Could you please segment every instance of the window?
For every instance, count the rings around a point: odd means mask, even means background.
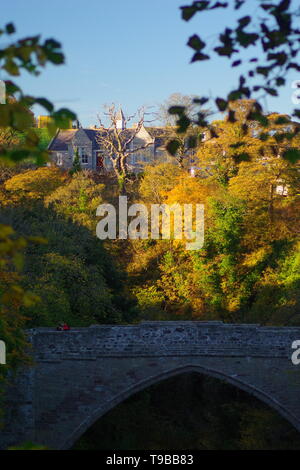
[[[84,164],[88,164],[88,155],[86,154],[82,154],[81,159],[81,163]]]
[[[88,164],[89,162],[89,156],[85,149],[83,148],[79,148],[79,153],[81,164]]]
[[[62,166],[63,164],[63,157],[61,153],[57,153],[57,158],[56,162],[58,166]]]

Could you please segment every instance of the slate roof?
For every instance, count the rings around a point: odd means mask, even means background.
[[[164,147],[172,136],[174,136],[174,130],[177,128],[173,127],[147,127],[145,128],[150,135],[155,140],[154,144],[156,149],[160,147]]]
[[[96,139],[98,134],[100,133],[100,130],[98,129],[83,129],[86,134],[90,140],[91,142],[92,140],[92,145],[93,149],[98,149],[99,147],[99,145]]]
[[[175,132],[176,128],[177,127],[152,127],[148,126],[150,127],[145,127],[145,128],[152,138],[164,138],[168,137],[173,133]]]
[[[59,130],[54,138],[53,138],[48,147],[48,150],[53,151],[63,151],[68,150],[68,144],[70,144],[75,134],[78,130],[79,129],[70,129],[66,130]]]
[[[48,146],[48,151],[64,151],[68,150],[68,146],[79,129],[69,129],[67,130],[59,130]],[[154,140],[155,138],[155,147],[160,147],[165,143],[168,138],[171,131],[168,131],[168,129],[151,127],[145,127],[145,129]],[[92,146],[94,150],[99,148],[99,145],[97,141],[97,135],[101,134],[101,129],[97,128],[98,129],[80,129],[84,131],[87,136],[92,143]],[[135,129],[129,129],[122,130],[122,135],[125,139],[129,139],[135,131]]]

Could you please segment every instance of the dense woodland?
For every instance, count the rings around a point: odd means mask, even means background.
[[[130,202],[179,204],[202,203],[205,208],[205,242],[202,250],[185,250],[185,240],[98,240],[95,229],[97,224],[96,209],[100,203],[111,203],[118,207],[119,187],[113,176],[79,169],[68,172],[53,166],[35,166],[23,163],[13,167],[1,166],[0,185],[1,210],[0,222],[12,227],[14,234],[7,234],[7,240],[17,241],[20,236],[26,243],[24,265],[19,275],[22,288],[34,298],[32,305],[20,306],[20,313],[28,318],[27,326],[54,326],[62,317],[74,326],[87,325],[94,323],[136,322],[145,319],[169,320],[173,319],[198,320],[218,319],[228,322],[253,322],[265,325],[300,325],[299,294],[300,281],[299,230],[300,180],[299,164],[283,159],[280,154],[292,143],[279,139],[291,122],[275,113],[268,117],[273,124],[271,131],[272,137],[266,143],[255,137],[256,129],[250,128],[248,136],[242,135],[243,120],[232,123],[225,119],[212,123],[219,131],[219,138],[200,139],[195,157],[197,172],[195,177],[175,163],[155,163],[145,166],[144,172],[127,183],[127,195]],[[2,282],[11,282],[13,270],[9,264]],[[292,145],[297,146],[300,137],[296,136]],[[247,158],[243,159],[243,146],[247,151]]]

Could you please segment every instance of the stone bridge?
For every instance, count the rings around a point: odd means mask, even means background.
[[[107,412],[128,397],[153,384],[173,376],[188,372],[196,372],[219,378],[255,396],[276,410],[300,431],[300,366],[294,365],[291,360],[293,340],[300,340],[300,328],[278,327],[264,327],[252,324],[224,324],[220,322],[146,322],[136,325],[107,325],[73,329],[67,332],[60,332],[50,328],[39,328],[27,331],[31,342],[35,365],[20,372],[15,383],[7,393],[6,412],[6,425],[0,433],[1,447],[28,441],[44,444],[53,449],[68,449],[96,421]]]

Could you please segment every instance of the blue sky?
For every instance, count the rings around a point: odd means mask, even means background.
[[[47,66],[39,77],[31,77],[25,73],[15,81],[20,84],[26,93],[47,97],[58,107],[68,107],[76,112],[82,124],[86,126],[97,124],[97,113],[102,113],[104,104],[113,102],[117,105],[121,105],[125,112],[131,114],[142,105],[155,106],[167,99],[170,94],[177,92],[184,94],[223,96],[237,83],[238,69],[231,69],[224,58],[192,64],[190,62],[192,51],[186,44],[188,37],[195,33],[199,33],[213,44],[217,39],[216,33],[220,28],[232,22],[232,16],[222,10],[219,14],[211,13],[196,16],[189,22],[184,22],[181,18],[180,6],[191,3],[191,0],[89,0],[85,1],[73,0],[53,0],[49,1],[31,0],[13,0],[3,3],[1,9],[2,23],[13,21],[17,29],[16,38],[41,33],[43,38],[52,37],[60,41],[66,56],[66,64],[62,66]],[[291,82],[300,77],[295,74],[291,74],[279,98],[271,98],[265,103],[267,110],[289,113],[293,110]],[[253,13],[258,1],[250,0],[254,10],[245,13]],[[1,78],[8,78],[2,73]]]

